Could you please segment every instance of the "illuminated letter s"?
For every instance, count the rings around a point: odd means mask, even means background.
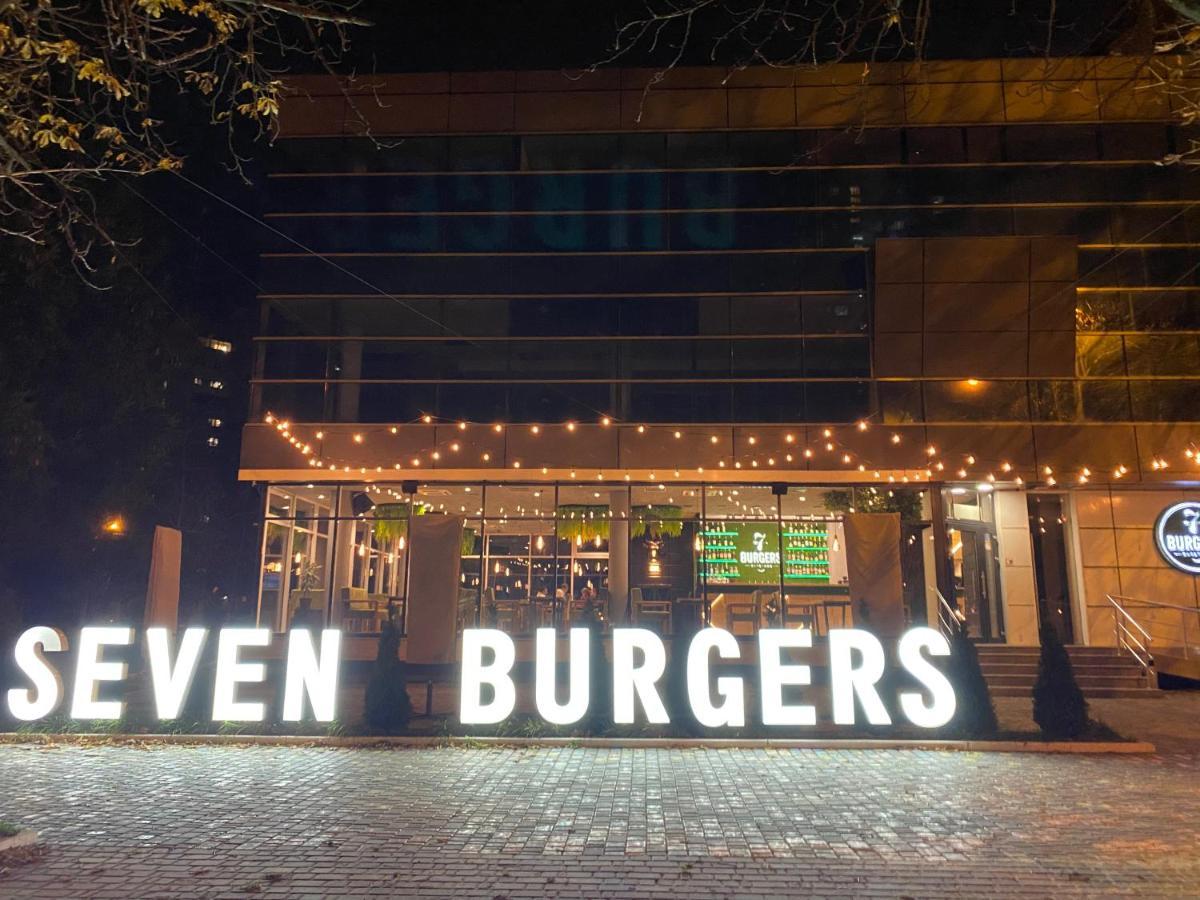
[[[14,651],[14,657],[17,667],[32,681],[33,689],[15,688],[9,690],[7,696],[9,709],[15,718],[22,721],[32,721],[42,718],[52,712],[62,699],[63,689],[61,678],[57,670],[46,661],[42,651],[59,652],[67,650],[67,640],[62,632],[46,626],[36,626],[28,629],[19,636]]]
[[[902,692],[899,697],[902,711],[915,726],[927,728],[936,728],[947,724],[953,716],[956,708],[956,700],[953,687],[945,675],[923,657],[921,651],[926,648],[932,656],[950,656],[950,648],[945,636],[932,628],[920,627],[909,630],[899,642],[898,654],[901,664],[930,692],[932,702],[926,707],[920,693]]]

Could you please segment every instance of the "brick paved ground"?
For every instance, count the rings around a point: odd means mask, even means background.
[[[213,747],[0,747],[0,816],[41,830],[50,850],[42,860],[0,876],[0,897],[410,896],[468,898],[882,896],[1196,896],[1200,879],[1200,744],[1181,744],[1154,758],[886,751],[480,750],[444,749],[388,751]],[[1144,706],[1129,715],[1154,721]]]

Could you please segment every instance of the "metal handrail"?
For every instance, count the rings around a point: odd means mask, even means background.
[[[1154,642],[1150,634],[1124,607],[1119,600],[1128,598],[1118,598],[1111,595],[1106,595],[1112,609],[1116,647],[1129,653],[1144,670],[1151,671],[1154,666],[1154,659],[1149,647]],[[1133,625],[1145,640],[1140,640],[1128,626]]]
[[[938,588],[934,588],[939,601],[938,618],[941,629],[947,638],[951,638],[961,630],[965,617],[957,608],[949,604]]]
[[[1193,655],[1200,655],[1200,648],[1193,648],[1189,632],[1188,615],[1195,616],[1200,620],[1200,608],[1176,604],[1117,595],[1107,595],[1110,602],[1132,621],[1136,622],[1124,607],[1131,604],[1151,608],[1158,608],[1171,610],[1181,613],[1181,630],[1183,655],[1185,659],[1191,659]],[[1139,625],[1139,629],[1147,638],[1148,643],[1151,639],[1149,633]]]

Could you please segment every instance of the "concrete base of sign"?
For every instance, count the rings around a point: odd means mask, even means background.
[[[463,748],[537,748],[720,749],[775,750],[798,749],[833,750],[914,750],[1096,754],[1152,754],[1156,752],[1155,744],[1138,741],[1104,741],[1082,742],[1021,740],[862,739],[792,738],[764,739],[718,738],[531,737],[415,736],[361,736],[343,737],[288,735],[170,734],[64,734],[0,733],[0,743],[50,744],[61,743],[85,744],[198,745],[314,746],[336,748],[405,748],[449,746]]]
[[[0,837],[0,857],[11,851],[22,850],[36,845],[38,841],[38,833],[29,829],[24,829],[12,835],[4,837]]]

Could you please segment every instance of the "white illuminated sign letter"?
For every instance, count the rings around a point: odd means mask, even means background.
[[[126,627],[86,627],[81,630],[71,712],[72,719],[120,719],[124,706],[123,701],[101,701],[97,699],[100,681],[119,681],[125,677],[127,668],[125,662],[102,662],[101,657],[103,645],[130,645],[134,638],[134,629]]]
[[[507,633],[495,629],[464,629],[463,636],[460,706],[460,721],[464,724],[495,724],[507,718],[515,708],[516,698],[515,687],[510,672],[515,661],[515,645]],[[491,685],[495,693],[491,702],[484,704],[480,694],[485,683]],[[483,665],[483,651],[489,647],[494,653],[493,662]]]
[[[45,626],[34,626],[21,633],[14,649],[14,659],[17,666],[32,682],[33,689],[19,688],[10,689],[7,694],[8,707],[13,717],[21,721],[32,721],[42,718],[52,712],[62,699],[63,691],[62,680],[57,670],[47,662],[43,652],[60,652],[67,649],[67,642],[64,634],[56,629]]]
[[[230,721],[251,722],[262,721],[265,715],[265,705],[261,702],[237,702],[236,691],[238,683],[262,683],[266,677],[266,666],[263,662],[245,663],[238,661],[240,647],[266,647],[270,645],[271,633],[269,629],[228,628],[220,630],[213,696],[213,720],[218,721]]]
[[[709,654],[715,647],[722,659],[736,659],[740,657],[740,649],[736,638],[726,630],[718,628],[704,628],[697,633],[691,642],[687,660],[687,679],[689,698],[692,710],[700,724],[710,728],[726,726],[740,727],[745,725],[745,710],[743,680],[739,677],[717,677],[716,692],[725,699],[719,707],[712,703],[710,689]]]
[[[178,718],[195,674],[207,632],[205,628],[189,628],[184,632],[173,669],[170,657],[170,633],[166,628],[154,627],[146,630],[146,637],[149,666],[158,719],[167,720]]]
[[[569,655],[568,698],[565,704],[558,704],[556,695],[557,677],[557,661],[556,654],[557,632],[552,628],[538,628],[536,632],[536,652],[535,697],[537,709],[542,718],[553,724],[564,725],[576,723],[587,713],[590,697],[589,656],[590,630],[585,628],[571,628],[569,634]]]
[[[931,694],[931,703],[926,707],[921,694],[913,692],[903,692],[898,696],[902,710],[913,725],[925,728],[937,728],[947,724],[953,716],[956,708],[956,699],[953,687],[945,675],[923,657],[922,650],[927,650],[933,656],[950,656],[950,648],[945,636],[935,629],[919,627],[908,631],[899,641],[898,654],[901,663]]]
[[[885,670],[885,656],[883,647],[875,635],[860,629],[830,629],[829,634],[829,654],[833,717],[835,723],[841,725],[855,725],[855,694],[859,699],[865,712],[868,723],[872,725],[887,725],[892,723],[875,687]],[[858,651],[862,660],[858,669],[852,666],[853,651]]]
[[[783,701],[783,685],[811,685],[811,667],[807,665],[785,664],[781,661],[781,651],[787,648],[812,648],[812,632],[808,629],[761,629],[759,635],[760,691],[761,695],[763,724],[768,726],[815,725],[816,721],[815,705],[785,705]]]
[[[332,722],[335,718],[341,631],[334,629],[322,630],[320,657],[318,661],[311,634],[307,629],[296,629],[289,632],[289,637],[282,720],[292,722],[301,721],[304,695],[306,691],[310,700],[315,720],[319,722]]]
[[[640,699],[648,720],[651,724],[669,724],[669,717],[654,684],[663,675],[666,665],[665,647],[659,636],[650,630],[635,628],[620,628],[612,630],[614,724],[631,724],[635,721],[634,708],[634,694]],[[640,650],[644,658],[643,665],[634,667],[634,650]]]

